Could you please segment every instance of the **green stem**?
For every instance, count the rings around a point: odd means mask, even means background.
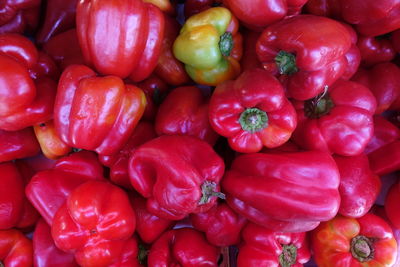
[[[143,265],[145,265],[147,263],[147,259],[149,251],[150,250],[147,250],[143,244],[139,244],[138,249],[139,249],[137,258],[138,258],[139,263]]]
[[[304,106],[304,110],[306,117],[314,119],[319,118],[329,113],[334,106],[334,104],[328,93],[328,87],[326,86],[323,93],[322,93],[314,98],[305,101]]]
[[[261,110],[257,108],[248,108],[240,114],[239,122],[243,130],[252,133],[257,132],[262,130],[268,126],[268,117],[266,112]]]
[[[373,244],[372,240],[364,236],[360,235],[355,237],[351,240],[351,247],[350,249],[353,257],[357,259],[360,262],[366,262],[372,260],[374,257],[374,251]]]
[[[296,73],[298,69],[296,65],[296,57],[294,54],[284,51],[280,51],[275,58],[275,61],[279,69],[280,74],[289,75]]]
[[[231,33],[229,32],[225,32],[225,33],[221,35],[219,43],[219,48],[223,56],[228,57],[230,54],[233,48],[233,38]]]
[[[292,244],[290,245],[282,245],[283,251],[282,249],[282,253],[279,255],[279,259],[280,265],[282,267],[289,267],[295,264],[296,263],[297,255],[297,247]]]
[[[209,203],[210,198],[214,196],[223,199],[225,199],[225,195],[221,192],[216,191],[217,185],[215,182],[206,181],[202,184],[201,188],[202,192],[202,197],[199,202],[200,206],[201,205]]]

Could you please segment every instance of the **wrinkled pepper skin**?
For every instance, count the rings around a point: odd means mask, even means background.
[[[190,79],[185,70],[183,63],[177,60],[173,54],[172,47],[175,40],[178,35],[179,35],[180,25],[175,19],[165,15],[165,24],[164,37],[160,54],[156,68],[154,69],[154,73],[161,78],[170,85],[177,86],[187,83],[191,80]]]
[[[387,267],[392,266],[396,259],[397,253],[397,245],[391,227],[382,219],[375,215],[369,213],[359,219],[351,218],[347,218],[339,215],[332,220],[323,223],[311,233],[311,242],[314,253],[314,259],[319,267],[342,267],[363,266],[367,267],[378,266]]]
[[[263,227],[249,222],[245,227],[242,232],[243,243],[239,247],[239,252],[237,262],[237,267],[258,267],[262,266],[275,267],[289,266],[294,267],[302,267],[304,263],[308,262],[311,256],[306,233],[283,233],[275,232]]]
[[[148,255],[148,266],[151,267],[171,266],[192,267],[218,267],[217,263],[219,255],[219,249],[209,244],[202,233],[190,228],[183,228],[181,229],[172,230],[165,233],[156,241],[153,244]]]
[[[46,11],[43,24],[40,29],[36,37],[36,41],[39,43],[45,43],[53,36],[71,29],[75,27],[76,5],[77,7],[78,0],[46,0]]]
[[[98,162],[97,157],[94,153],[87,151],[80,151],[58,160],[53,168],[49,170],[44,170],[37,173],[31,180],[25,189],[26,196],[49,225],[51,225],[55,214],[62,204],[63,205],[70,193],[78,186],[92,179],[98,180],[103,179],[103,169],[100,163]]]
[[[103,156],[99,155],[99,159],[103,165],[110,167],[110,180],[114,183],[118,185],[122,186],[128,189],[132,189],[132,184],[131,186],[128,170],[128,165],[129,159],[133,151],[139,146],[152,139],[157,137],[153,124],[145,121],[138,122],[138,124],[133,133],[127,142],[121,150],[117,153],[113,155],[109,156]]]
[[[151,74],[157,64],[162,45],[164,30],[164,15],[159,8],[151,4],[142,2],[142,0],[116,0],[112,1],[104,0],[85,0],[78,2],[77,8],[76,21],[78,38],[86,63],[94,66],[97,71],[105,75],[114,75],[123,78],[128,77],[135,82],[143,80]]]
[[[392,108],[390,107],[396,104],[396,100],[400,98],[400,68],[394,64],[390,62],[381,63],[374,65],[371,69],[367,70],[360,68],[356,74],[352,78],[352,80],[362,84],[369,88],[376,98],[377,104],[376,114],[380,114],[385,111]],[[398,104],[397,107],[400,107]]]
[[[355,24],[357,32],[365,36],[376,36],[385,34],[397,29],[400,28],[400,4],[398,0],[385,0],[377,2],[373,0],[367,0],[363,1],[357,0],[340,0],[342,16],[344,20],[351,24]]]
[[[241,155],[236,158],[232,164],[231,169],[226,172],[222,184],[223,190],[226,194],[227,203],[231,208],[251,221],[274,231],[283,232],[304,232],[316,228],[321,221],[327,221],[331,219],[337,214],[340,203],[339,186],[340,178],[338,169],[333,159],[329,154],[315,151],[308,152],[286,153],[273,154],[257,153]]]
[[[235,81],[227,81],[217,86],[211,97],[209,109],[209,117],[211,125],[216,132],[221,135],[228,138],[229,145],[233,150],[244,153],[259,152],[264,146],[270,148],[277,147],[288,141],[296,127],[297,123],[296,113],[293,106],[286,97],[283,87],[276,78],[264,70],[258,69],[243,72]]]
[[[47,77],[41,75],[41,58],[40,54],[32,42],[27,38],[21,35],[15,34],[2,34],[0,37],[0,123],[0,129],[8,131],[17,131],[30,126],[49,120],[52,116],[54,100],[56,91],[56,83]]]
[[[174,221],[161,218],[152,214],[147,210],[146,205],[146,199],[136,194],[130,194],[129,197],[136,216],[136,232],[140,237],[142,241],[148,244],[152,243],[160,237],[160,235],[173,226],[175,223]]]
[[[374,119],[374,135],[370,142],[368,144],[364,152],[366,154],[368,154],[378,149],[383,146],[392,142],[398,139],[400,139],[400,129],[384,117],[379,115],[375,115],[373,119]]]
[[[62,205],[55,215],[51,227],[52,236],[57,247],[66,252],[74,253],[77,263],[82,266],[108,266],[118,260],[119,256],[122,252],[124,244],[133,234],[135,230],[136,221],[134,212],[130,204],[127,194],[120,188],[104,181],[89,181],[74,189],[67,198],[66,202]]]
[[[43,51],[50,55],[56,63],[57,63],[61,70],[63,70],[70,65],[75,64],[84,64],[84,60],[77,36],[76,29],[72,29],[56,35],[51,38],[43,44]]]
[[[355,156],[362,153],[373,136],[373,118],[376,108],[376,100],[372,93],[364,86],[355,82],[340,80],[320,95],[314,98],[304,102],[296,102],[294,105],[296,106],[298,118],[298,126],[293,135],[293,140],[304,149],[324,151],[345,156]]]
[[[240,234],[242,229],[247,221],[244,217],[236,213],[225,203],[220,203],[215,206],[209,210],[205,212],[201,213],[191,214],[190,217],[192,224],[194,228],[205,233],[208,242],[212,245],[222,247],[234,245],[240,243]]]
[[[66,253],[60,250],[55,246],[54,241],[51,235],[51,229],[49,225],[41,218],[36,225],[35,230],[33,234],[33,261],[35,267],[50,267],[54,266],[61,267],[78,267],[78,265],[74,259],[74,254]]]
[[[358,40],[357,45],[361,52],[362,64],[365,66],[372,66],[379,63],[392,61],[396,54],[391,41],[387,39],[380,39],[372,37],[359,36]]]
[[[371,171],[368,160],[368,157],[364,154],[356,156],[350,157],[333,156],[338,167],[340,174],[340,183],[339,190],[341,198],[339,213],[344,216],[354,218],[358,218],[364,216],[371,208],[379,195],[381,187],[381,182],[379,177]]]
[[[219,182],[222,178],[224,171],[224,162],[208,143],[194,137],[173,135],[165,135],[154,139],[142,145],[133,152],[129,160],[129,174],[132,185],[134,189],[147,199],[147,207],[148,211],[159,217],[172,220],[179,220],[184,218],[190,213],[204,212],[210,209],[215,203],[218,197],[224,197],[219,190]]]
[[[34,30],[37,26],[39,15],[39,11],[41,0],[23,0],[19,1],[9,0],[2,1],[0,11],[1,15],[0,20],[0,34],[5,33],[19,33],[23,34],[27,30]]]
[[[42,153],[49,159],[57,159],[69,153],[73,149],[62,141],[59,137],[55,129],[54,123],[53,119],[49,121],[45,122],[38,125],[34,126],[34,131],[37,139],[40,145]]]
[[[187,73],[196,83],[206,85],[215,86],[224,81],[235,78],[240,72],[240,67],[239,63],[242,53],[242,37],[238,31],[239,24],[237,20],[228,9],[221,7],[214,7],[197,14],[187,19],[173,45],[173,53],[176,58],[185,64],[185,68]]]
[[[24,198],[24,187],[23,180],[16,166],[13,162],[9,162],[5,163],[0,163],[0,171],[1,175],[0,182],[1,185],[0,190],[0,230],[8,229],[16,226],[21,218],[23,212]]]
[[[351,36],[348,30],[339,22],[328,18],[311,15],[298,15],[275,23],[267,27],[262,33],[256,45],[256,52],[265,69],[271,73],[278,76],[287,89],[289,97],[299,100],[306,100],[316,96],[322,92],[325,86],[329,86],[339,79],[344,72],[348,63],[345,55],[351,47]],[[312,30],[316,28],[320,29],[318,31]]]
[[[284,17],[289,16],[297,15],[301,10],[302,6],[308,1],[306,0],[236,0],[224,0],[223,2],[232,12],[237,18],[247,26],[251,28],[257,28],[262,29],[271,24],[279,21],[283,19]]]
[[[400,229],[400,216],[398,212],[399,208],[400,198],[400,183],[396,181],[396,183],[392,185],[387,194],[385,199],[385,203],[384,208],[387,216],[390,222],[396,229]]]
[[[142,90],[132,85],[125,85],[121,79],[115,76],[96,77],[96,74],[89,68],[83,65],[72,65],[65,70],[62,75],[59,82],[54,111],[54,121],[56,129],[62,141],[73,147],[82,149],[93,150],[102,155],[110,155],[119,151],[128,139],[142,115],[146,104],[145,96]]]
[[[0,230],[0,265],[7,267],[9,266],[22,267],[29,267],[33,266],[33,254],[32,241],[26,237],[25,237],[23,233],[15,229],[11,229],[7,230]]]
[[[0,162],[4,162],[22,158],[29,157],[37,155],[40,151],[40,146],[33,131],[32,127],[28,127],[18,131],[8,131],[0,130]]]
[[[158,135],[186,135],[196,137],[207,142],[213,146],[217,140],[219,136],[212,128],[209,121],[209,98],[204,95],[203,94],[200,88],[193,86],[177,87],[170,92],[159,107],[155,122],[155,129]]]

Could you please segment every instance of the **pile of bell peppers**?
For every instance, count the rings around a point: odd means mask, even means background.
[[[271,267],[400,267],[400,1],[393,0],[19,0],[2,0],[0,8],[0,267]]]

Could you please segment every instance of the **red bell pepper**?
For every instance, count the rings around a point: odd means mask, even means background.
[[[44,17],[44,21],[36,37],[36,41],[39,43],[44,43],[48,41],[52,36],[66,31],[75,27],[75,23],[76,7],[79,0],[46,0],[46,13]]]
[[[56,85],[53,81],[45,77],[38,76],[37,69],[37,65],[41,63],[39,54],[34,45],[29,39],[21,35],[13,34],[2,34],[0,37],[0,76],[1,80],[0,99],[0,129],[11,131],[15,131],[49,120],[52,116]]]
[[[132,85],[125,85],[121,79],[115,76],[97,77],[95,73],[89,68],[83,65],[72,65],[65,70],[62,75],[59,82],[54,111],[54,120],[56,129],[62,141],[73,147],[95,151],[100,154],[110,155],[119,151],[128,139],[142,115],[146,102],[144,94],[140,89]]]
[[[132,153],[137,147],[146,142],[158,136],[157,135],[152,124],[148,122],[142,121],[138,123],[138,124],[133,133],[123,148],[117,153],[113,155],[109,156],[104,156],[100,155],[99,159],[103,165],[110,167],[110,180],[114,183],[118,185],[122,186],[128,189],[132,189],[132,184],[131,186],[128,170],[128,164],[129,158]]]
[[[6,163],[0,163],[0,171],[1,175],[0,182],[1,185],[0,190],[0,230],[7,229],[14,227],[18,224],[23,212],[24,198],[24,187],[23,180],[15,164],[11,162]]]
[[[253,69],[242,73],[236,81],[228,81],[216,87],[211,97],[209,109],[209,117],[211,125],[217,133],[228,138],[229,145],[236,151],[245,153],[256,152],[260,151],[264,146],[270,148],[277,147],[288,141],[297,124],[295,109],[285,96],[284,90],[279,81],[265,70],[257,69]]]
[[[390,222],[395,228],[400,229],[400,215],[398,211],[399,210],[400,202],[400,183],[398,182],[397,182],[391,186],[386,196],[385,200],[385,204],[384,206],[386,214]]]
[[[50,121],[34,126],[35,135],[41,147],[42,153],[47,157],[51,159],[56,159],[66,155],[73,149],[62,141],[59,137],[55,129],[53,120]]]
[[[10,0],[3,0],[0,9],[1,16],[0,19],[0,34],[5,33],[19,33],[23,34],[25,30],[34,30],[37,25],[40,8],[41,0],[22,0],[18,1]]]
[[[190,267],[194,266],[201,267],[218,267],[217,263],[219,255],[219,249],[209,244],[202,233],[190,228],[181,228],[183,229],[172,230],[165,233],[156,241],[153,244],[148,255],[148,267],[165,266],[173,266]]]
[[[383,146],[368,154],[369,161],[371,166],[371,170],[376,174],[380,176],[388,174],[395,171],[400,170],[400,140],[396,140]]]
[[[72,191],[65,202],[60,208],[55,215],[51,227],[52,236],[57,247],[66,252],[74,253],[77,263],[82,266],[97,266],[95,267],[108,266],[116,262],[122,252],[126,241],[131,237],[134,232],[136,223],[135,215],[128,198],[127,194],[120,188],[104,181],[88,181]]]
[[[224,0],[223,2],[245,26],[252,28],[258,29],[262,29],[269,25],[281,20],[287,16],[291,16],[299,14],[303,5],[308,1],[306,0],[273,0],[275,1],[267,0]]]
[[[159,238],[165,231],[173,226],[175,222],[174,221],[161,218],[150,213],[146,208],[146,199],[136,194],[129,194],[131,204],[134,210],[136,218],[136,231],[139,236],[143,242],[150,244]]]
[[[278,75],[286,87],[288,91],[289,96],[299,100],[306,100],[316,96],[324,91],[324,86],[329,86],[342,76],[348,64],[345,55],[351,47],[351,36],[348,30],[341,23],[328,18],[311,15],[300,15],[283,20],[267,27],[263,32],[258,40],[256,50],[260,60],[266,70],[275,75]],[[314,30],[318,27],[318,31]]]
[[[88,64],[92,65],[101,73],[107,75],[114,75],[124,78],[129,77],[134,81],[140,81],[149,76],[156,66],[161,50],[163,40],[164,28],[164,14],[155,6],[151,4],[142,2],[142,0],[119,0],[115,1],[101,0],[86,0],[78,2],[77,9],[77,18],[76,20],[78,37],[85,60]]]
[[[190,79],[185,70],[183,63],[182,63],[174,57],[172,50],[172,46],[176,38],[179,34],[179,31],[181,27],[179,23],[174,19],[168,16],[165,16],[165,24],[164,37],[162,45],[161,51],[156,68],[154,69],[154,73],[161,78],[167,83],[172,85],[177,86],[187,83],[191,80]]]
[[[261,266],[276,267],[282,267],[286,266],[301,267],[304,263],[308,262],[311,256],[310,250],[308,244],[308,240],[305,232],[297,233],[283,233],[275,232],[263,227],[249,222],[245,227],[242,232],[243,243],[239,246],[239,252],[237,260],[237,267],[257,267]]]
[[[76,187],[85,182],[94,179],[98,180],[103,179],[103,169],[100,163],[98,162],[97,157],[94,153],[87,151],[81,151],[60,159],[56,163],[53,169],[38,172],[31,180],[25,190],[27,197],[33,205],[50,226],[52,223],[54,215],[60,207],[66,200],[68,196]]]
[[[184,2],[184,15],[186,19],[205,10],[214,7],[223,5],[222,4],[222,0],[187,0],[185,1]]]
[[[174,16],[176,12],[175,11],[175,7],[174,3],[170,3],[172,2],[169,0],[143,0],[143,2],[148,3],[150,3],[158,7],[162,11],[169,15]],[[175,1],[171,1],[173,2]]]
[[[155,129],[158,135],[187,135],[196,137],[205,141],[213,146],[219,136],[212,128],[209,121],[209,100],[202,92],[200,88],[193,86],[188,86],[184,87],[179,87],[170,92],[160,106],[155,121]]]
[[[43,45],[43,51],[50,55],[57,64],[63,70],[68,66],[74,64],[84,64],[84,61],[81,49],[78,40],[77,36],[76,29],[72,29],[54,36],[47,41]]]
[[[329,154],[315,151],[307,152],[285,153],[274,154],[256,153],[241,155],[234,160],[230,170],[226,172],[222,184],[228,204],[231,208],[251,221],[274,231],[283,232],[303,232],[311,230],[317,227],[320,221],[326,221],[332,219],[337,213],[340,203],[340,197],[338,189],[340,180],[339,172],[333,159]]]
[[[55,246],[54,241],[51,235],[51,229],[49,225],[41,218],[36,225],[35,230],[33,234],[33,261],[35,267],[50,267],[54,266],[63,267],[78,267],[78,265],[74,259],[74,254],[66,253],[60,250]]]
[[[8,131],[0,130],[0,162],[10,161],[16,159],[34,156],[40,152],[40,147],[38,142],[35,136],[33,129],[30,127],[17,131],[10,132]]]
[[[397,245],[391,227],[382,219],[375,215],[369,213],[358,219],[337,216],[332,220],[323,223],[311,233],[312,246],[315,260],[319,267],[356,266],[363,266],[368,267],[377,266],[388,267],[393,265],[397,255]]]
[[[153,214],[165,219],[178,220],[182,219],[190,213],[195,213],[207,211],[215,204],[217,197],[223,197],[223,195],[219,190],[219,183],[224,172],[224,162],[216,153],[210,145],[204,141],[190,136],[165,135],[154,139],[142,145],[134,151],[133,151],[129,161],[129,175],[134,189],[147,199],[147,209]]]
[[[341,79],[348,80],[356,73],[361,63],[361,54],[360,50],[357,45],[358,37],[357,33],[355,31],[350,25],[343,23],[341,24],[346,27],[350,34],[351,38],[351,42],[352,44],[349,50],[346,52],[345,57],[347,61],[347,64],[344,72],[341,77]]]
[[[340,80],[320,95],[304,102],[296,102],[295,105],[297,109],[298,121],[298,126],[293,135],[293,139],[297,144],[306,149],[314,150],[318,150],[345,156],[353,156],[361,154],[373,136],[373,117],[376,107],[376,101],[373,95],[367,88],[360,84],[348,81]]]
[[[240,234],[242,229],[247,221],[244,217],[236,213],[225,203],[220,203],[215,206],[209,210],[203,213],[191,214],[190,217],[193,227],[198,230],[204,232],[209,243],[215,246],[223,247],[238,244],[240,241]]]
[[[364,152],[364,153],[368,154],[378,149],[383,146],[392,142],[398,139],[400,139],[400,129],[382,116],[378,115],[375,115],[373,119],[374,119],[374,135],[370,142],[368,144]]]
[[[379,195],[381,187],[381,182],[379,177],[371,171],[367,156],[363,154],[357,156],[349,157],[333,156],[338,167],[340,174],[340,184],[339,189],[341,200],[339,211],[339,214],[347,217],[358,218],[364,216],[369,211]]]
[[[400,53],[400,29],[396,30],[391,33],[391,39],[390,37],[392,44],[393,47],[397,53]]]
[[[389,62],[377,64],[370,69],[366,70],[360,68],[358,72],[353,76],[352,80],[360,83],[364,85],[369,88],[376,98],[377,104],[376,114],[380,114],[390,108],[400,97],[400,68],[392,63]]]
[[[376,36],[385,34],[397,29],[400,28],[400,6],[398,0],[383,0],[378,2],[373,0],[340,0],[342,16],[348,23],[356,25],[356,30],[364,36]]]
[[[357,45],[360,50],[361,54],[362,62],[364,66],[372,66],[379,63],[392,61],[396,54],[391,41],[387,39],[382,38],[370,37],[359,36],[358,40]]]
[[[256,44],[259,38],[261,33],[253,31],[247,30],[243,32],[243,55],[240,62],[242,72],[255,68],[262,68],[262,65],[258,58],[256,51]]]
[[[342,20],[341,13],[341,6],[340,1],[336,0],[308,0],[305,6],[305,10],[309,13],[314,15],[334,18],[338,20]]]
[[[29,267],[33,266],[33,255],[32,242],[19,231],[14,229],[8,230],[0,230],[0,265],[8,267],[8,266],[23,267]]]

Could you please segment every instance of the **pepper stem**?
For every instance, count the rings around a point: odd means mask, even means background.
[[[369,261],[374,258],[374,251],[373,244],[372,240],[364,236],[360,235],[355,237],[351,240],[351,250],[352,256],[358,260],[360,262],[365,262]]]
[[[283,251],[282,249],[282,253],[279,256],[279,262],[281,267],[289,267],[295,264],[296,263],[297,255],[297,247],[292,244],[290,245],[282,245]]]
[[[150,250],[147,250],[143,244],[139,244],[138,248],[139,248],[138,254],[137,258],[138,258],[139,263],[143,265],[147,263],[147,259],[149,251]]]
[[[217,184],[214,182],[206,181],[202,184],[201,188],[202,192],[202,197],[199,202],[200,205],[206,204],[208,203],[210,198],[214,196],[223,199],[225,199],[225,195],[221,192],[216,191]]]
[[[252,133],[257,132],[262,130],[268,126],[268,117],[266,112],[261,110],[257,108],[248,108],[240,114],[239,122],[243,130]]]
[[[304,110],[306,117],[314,119],[319,118],[329,113],[330,111],[334,106],[333,102],[328,93],[328,86],[325,86],[324,91],[324,92],[314,98],[305,101],[304,106]]]
[[[225,32],[225,33],[221,35],[219,43],[219,48],[223,56],[228,57],[230,54],[233,48],[233,38],[231,33],[229,32]]]
[[[279,69],[280,74],[289,75],[290,75],[297,72],[298,70],[297,66],[296,65],[296,57],[294,54],[284,51],[280,51],[275,58],[275,61]]]

